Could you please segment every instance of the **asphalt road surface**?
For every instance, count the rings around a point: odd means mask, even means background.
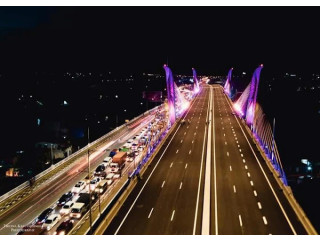
[[[216,172],[216,184],[212,184],[211,195],[211,234],[244,234],[248,235],[261,234],[306,234],[306,233],[284,196],[254,143],[245,129],[244,125],[240,119],[232,114],[231,106],[220,85],[214,85],[214,105],[213,107],[214,121],[213,144],[215,144],[215,152],[212,152],[216,168],[212,165],[212,172]]]
[[[6,235],[17,234],[22,227],[29,224],[31,222],[43,211],[48,207],[52,207],[62,194],[68,191],[79,181],[85,178],[87,174],[87,156],[82,156],[75,163],[63,170],[60,175],[54,177],[41,185],[29,196],[0,216],[0,235]],[[107,156],[109,152],[105,152],[104,149],[108,148],[112,149],[121,147],[130,137],[134,135],[149,122],[154,118],[150,115],[145,117],[144,116],[144,121],[133,129],[126,129],[121,136],[117,136],[101,146],[94,152],[90,154],[90,159],[91,171],[94,171],[97,166],[102,162],[103,158]],[[52,233],[59,223],[51,230]],[[55,211],[58,213],[58,207]]]
[[[139,182],[107,229],[104,234],[201,234],[204,197],[205,162],[208,138],[211,137],[210,165],[209,192],[210,219],[208,222],[209,234],[234,234],[238,235],[265,234],[306,234],[305,230],[299,221],[271,173],[246,129],[242,120],[232,114],[232,108],[220,85],[213,85],[212,97],[211,99],[208,86],[204,86],[185,116],[186,124],[178,124],[146,172],[143,179]],[[212,121],[209,122],[208,114],[212,114]],[[211,129],[211,134],[206,132]],[[212,98],[211,107],[209,102]],[[211,124],[212,128],[207,127]]]
[[[144,175],[142,181],[140,181],[123,205],[118,214],[113,220],[104,234],[191,234],[195,231],[199,232],[202,209],[197,206],[201,207],[202,197],[202,188],[198,191],[200,176],[203,172],[201,166],[203,162],[203,152],[205,151],[204,140],[205,136],[209,95],[209,86],[203,88],[199,95],[194,100],[188,112],[185,113],[185,124],[178,124],[161,149]]]

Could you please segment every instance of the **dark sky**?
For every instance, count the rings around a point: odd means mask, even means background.
[[[288,71],[303,72],[320,72],[319,58],[320,54],[318,27],[320,9],[303,7],[118,7],[65,7],[61,8],[35,7],[0,7],[0,71],[23,69],[36,70],[100,70],[139,71],[160,72],[162,64],[169,58],[169,64],[176,73],[191,73],[190,67],[196,67],[199,73],[209,73],[226,74],[227,70],[232,66],[243,71],[253,72],[254,68],[260,63],[264,63],[266,72],[284,72]]]

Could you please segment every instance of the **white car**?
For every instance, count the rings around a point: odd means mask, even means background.
[[[86,182],[84,181],[80,181],[72,188],[72,192],[75,193],[79,193],[85,188],[86,184]]]
[[[106,177],[107,182],[109,186],[113,183],[114,179],[114,175],[116,174],[113,173],[109,173]]]
[[[131,139],[130,139],[126,142],[129,144],[130,144],[135,140]]]
[[[120,174],[114,174],[113,179],[119,179],[120,178]]]
[[[73,208],[74,202],[72,201],[67,202],[63,207],[62,207],[60,211],[60,215],[65,215],[70,213],[72,206]]]
[[[107,167],[108,167],[111,162],[112,162],[112,158],[111,157],[107,157],[103,160],[102,164],[106,165],[104,166]]]
[[[47,231],[51,230],[54,225],[58,223],[61,218],[61,216],[57,214],[53,214],[47,218],[45,222],[42,226],[43,229],[44,227]]]
[[[88,186],[90,186],[90,190],[92,191],[95,190],[95,189],[101,180],[101,178],[97,177],[96,177],[90,181],[90,185]]]
[[[144,149],[144,148],[140,146],[138,149],[138,151],[142,152]]]

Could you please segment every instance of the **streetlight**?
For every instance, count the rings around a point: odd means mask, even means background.
[[[88,150],[87,154],[88,158],[87,156],[88,162],[88,171],[89,187],[89,210],[90,226],[90,234],[92,234],[92,211],[91,213],[92,200],[90,185],[91,180],[90,173],[90,158],[89,160],[90,153],[89,142],[90,144],[89,133],[89,126],[87,130],[88,136],[88,148],[87,146]]]
[[[50,144],[51,152],[51,167],[53,164],[53,154],[52,143]]]

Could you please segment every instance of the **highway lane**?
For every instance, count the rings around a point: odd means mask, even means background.
[[[87,156],[83,156],[73,164],[65,169],[63,173],[41,185],[29,196],[20,203],[16,205],[0,216],[0,234],[8,235],[11,234],[15,234],[20,230],[22,226],[26,225],[32,221],[45,209],[52,206],[60,197],[64,193],[71,189],[75,184],[77,182],[85,177],[87,173]],[[108,153],[102,151],[107,148],[113,149],[122,146],[130,137],[138,132],[142,127],[153,119],[153,116],[145,116],[145,121],[134,129],[129,129],[120,136],[117,136],[116,139],[106,143],[99,147],[95,152],[90,154],[90,163],[92,172],[102,161],[102,160]]]
[[[118,214],[111,223],[105,233],[106,234],[193,234],[194,228],[197,234],[199,233],[202,208],[198,209],[198,217],[195,218],[197,204],[201,206],[202,200],[202,187],[200,190],[199,199],[197,199],[202,158],[203,147],[206,124],[209,94],[208,87],[206,86],[194,101],[185,117],[186,125],[178,125],[160,151],[153,161],[152,167],[147,170],[142,181],[136,187],[124,203]],[[198,225],[195,226],[195,219]]]
[[[253,142],[247,133],[242,122],[238,120],[231,113],[232,111],[226,97],[223,92],[221,86],[215,84],[214,89],[214,107],[215,105],[214,117],[215,139],[216,149],[215,153],[216,157],[217,186],[216,190],[217,196],[217,212],[211,210],[211,234],[306,234],[306,233],[278,186]],[[217,222],[214,221],[214,214],[217,214]],[[211,199],[215,199],[213,195]]]

